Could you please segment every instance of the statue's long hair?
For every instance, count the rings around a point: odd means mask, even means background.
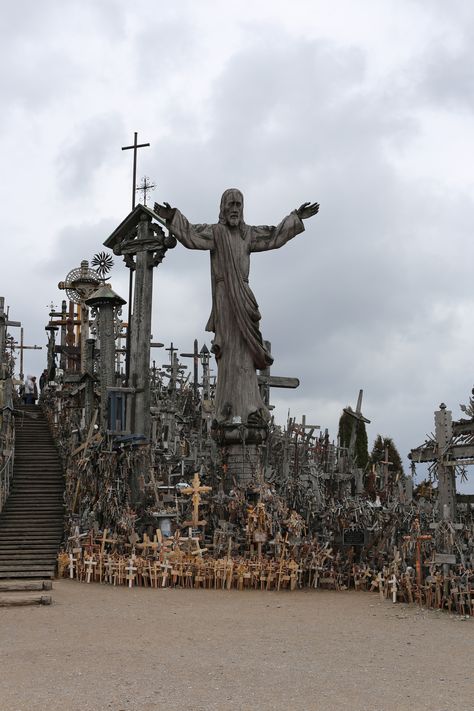
[[[224,212],[225,204],[227,198],[231,193],[236,194],[241,198],[242,206],[241,219],[239,223],[239,228],[242,238],[245,238],[247,227],[244,221],[243,213],[244,201],[244,197],[242,193],[239,189],[232,188],[224,191],[221,198],[220,207],[219,218],[218,220],[219,224],[226,225],[226,220]]]

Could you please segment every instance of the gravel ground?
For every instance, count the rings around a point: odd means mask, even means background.
[[[377,594],[323,591],[282,592],[126,589],[64,580],[54,582],[52,607],[0,608],[0,711],[151,711],[159,710],[306,711],[405,711],[471,711],[474,707],[472,665],[474,658],[474,634],[473,621],[380,600]]]

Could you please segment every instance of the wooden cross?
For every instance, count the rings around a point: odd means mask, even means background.
[[[359,392],[357,403],[355,412],[351,407],[343,408],[343,412],[353,418],[351,431],[351,435],[348,450],[349,450],[349,454],[352,458],[355,452],[355,448],[357,433],[357,427],[359,422],[370,424],[370,420],[364,417],[361,410],[362,406],[363,391],[362,388]]]
[[[86,572],[86,582],[90,584],[92,574],[94,570],[94,565],[96,567],[97,563],[93,558],[91,554],[88,559],[85,560],[85,564],[87,569]]]
[[[133,149],[133,167],[132,190],[132,211],[135,207],[136,183],[137,154],[137,149],[143,147],[149,147],[151,143],[137,144],[137,132],[134,132],[134,142],[131,146],[122,147],[122,150],[126,150]]]
[[[170,381],[172,382],[173,386],[177,381],[180,374],[184,372],[187,368],[187,366],[181,364],[176,353],[171,353],[171,365],[164,365],[163,369],[169,372]],[[169,348],[165,350],[170,350]]]
[[[192,485],[181,490],[181,493],[187,495],[192,495],[193,510],[191,522],[185,522],[184,525],[193,527],[194,528],[205,525],[208,522],[199,520],[199,507],[201,500],[201,493],[206,493],[212,490],[212,487],[206,486],[202,486],[200,480],[199,471],[194,474]]]
[[[107,538],[108,529],[104,528],[102,537],[100,539],[99,537],[100,545],[100,555],[103,556],[105,551],[105,547],[106,543],[110,543],[115,544],[118,542],[115,538]]]
[[[108,556],[106,564],[107,578],[108,582],[111,584],[113,583],[114,579],[115,566],[116,566],[115,560],[110,556]]]
[[[413,523],[413,534],[403,536],[404,540],[416,543],[416,575],[418,588],[421,592],[422,580],[421,551],[421,541],[432,540],[432,536],[428,534],[421,534],[419,520],[417,517]]]
[[[301,424],[294,422],[293,421],[292,430],[298,436],[299,435],[308,442],[313,436],[314,430],[320,430],[320,425],[315,425],[307,424],[306,419],[306,415],[302,415],[302,419]],[[308,433],[305,431],[308,430]]]
[[[74,558],[73,553],[69,553],[69,566],[70,578],[73,579],[74,577],[74,571],[77,566],[76,567],[77,562],[77,558]]]
[[[388,487],[389,477],[389,466],[393,464],[393,462],[389,461],[388,454],[388,446],[386,445],[384,449],[384,459],[380,461],[380,464],[383,465],[383,487],[386,491]]]
[[[196,338],[194,341],[194,348],[193,353],[180,353],[181,357],[189,358],[193,358],[194,374],[193,388],[194,398],[196,401],[198,398],[198,367],[200,356],[198,348],[198,341]]]
[[[271,375],[270,368],[269,365],[266,369],[261,369],[257,377],[262,398],[266,406],[270,409],[273,409],[270,405],[270,387],[295,389],[299,386],[300,382],[298,378],[291,378]],[[268,341],[264,341],[265,347],[269,354],[271,354],[271,343]]]
[[[132,589],[136,574],[137,568],[134,564],[134,558],[132,557],[129,561],[129,565],[124,569],[127,571],[126,580],[128,580],[128,587]]]
[[[391,578],[387,581],[391,586],[392,598],[392,602],[395,603],[397,602],[397,592],[398,582],[394,572]]]
[[[165,587],[169,574],[173,568],[173,567],[169,562],[168,560],[167,560],[160,564],[160,568],[163,570],[162,579],[162,587]]]

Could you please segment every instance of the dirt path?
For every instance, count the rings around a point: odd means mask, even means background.
[[[49,607],[0,609],[0,711],[132,711],[205,711],[301,711],[393,711],[471,711],[474,707],[474,631],[473,622],[444,614],[380,601],[376,594],[348,592],[312,591],[278,593],[132,589],[59,581],[54,583],[54,604]]]

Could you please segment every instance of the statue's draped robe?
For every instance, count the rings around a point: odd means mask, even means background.
[[[276,227],[268,226],[246,226],[232,228],[223,224],[191,224],[176,208],[173,218],[167,224],[170,231],[184,246],[190,249],[211,250],[212,311],[205,330],[215,332],[213,348],[218,364],[218,371],[215,404],[215,416],[218,422],[247,422],[249,415],[256,413],[266,420],[269,416],[258,389],[256,369],[263,369],[272,364],[272,358],[264,346],[259,328],[260,315],[257,302],[249,286],[250,253],[277,249],[305,229],[295,210]]]

